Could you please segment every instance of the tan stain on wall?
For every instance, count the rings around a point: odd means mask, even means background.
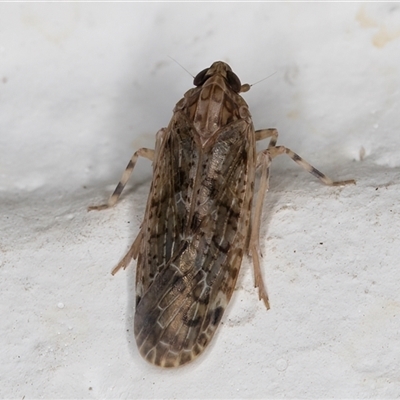
[[[369,29],[378,28],[377,32],[372,36],[371,41],[374,46],[378,48],[382,48],[392,41],[400,37],[400,27],[396,29],[392,27],[388,27],[383,19],[382,15],[379,17],[375,17],[371,16],[369,12],[367,12],[366,8],[363,4],[360,8],[356,16],[356,19],[359,23],[362,28]]]
[[[58,14],[54,13],[53,9],[47,4],[35,3],[37,4],[23,4],[21,8],[21,13],[20,17],[23,24],[34,29],[45,37],[49,41],[57,45],[70,37],[79,21],[79,4],[71,3],[58,4],[57,6]]]
[[[400,30],[394,31],[388,31],[385,26],[381,26],[378,32],[373,36],[372,41],[373,45],[379,48],[383,48],[385,45],[394,40],[400,37]]]

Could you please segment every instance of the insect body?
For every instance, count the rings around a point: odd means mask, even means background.
[[[139,233],[127,254],[112,272],[126,267],[132,258],[137,259],[136,288],[136,307],[134,319],[134,333],[140,353],[148,361],[161,367],[175,367],[191,361],[203,351],[213,337],[233,292],[244,253],[252,256],[254,268],[255,285],[259,290],[259,297],[269,309],[269,301],[260,270],[259,231],[264,195],[268,187],[270,161],[279,154],[286,154],[327,185],[341,185],[355,181],[334,182],[287,148],[276,145],[278,133],[275,129],[255,131],[248,106],[239,93],[249,90],[250,85],[241,85],[240,80],[226,63],[216,62],[195,77],[194,85],[176,105],[171,122],[157,133],[155,150],[141,149],[134,154],[108,204],[89,208],[102,209],[113,206],[117,201],[140,155],[153,161],[153,176],[145,214]],[[271,138],[267,150],[256,153],[256,140]],[[258,194],[254,195],[255,175],[259,167],[261,172]]]

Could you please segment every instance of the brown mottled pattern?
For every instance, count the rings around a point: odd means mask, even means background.
[[[249,233],[252,195],[256,160],[254,131],[249,113],[247,118],[240,118],[240,107],[248,107],[243,99],[229,87],[223,75],[226,64],[218,63],[216,72],[200,87],[190,90],[178,104],[173,117],[160,143],[161,148],[156,150],[161,156],[155,160],[153,179],[144,220],[141,230],[143,234],[138,257],[137,276],[137,303],[134,321],[136,341],[143,357],[156,365],[167,367],[179,366],[191,360],[201,353],[213,336],[234,289]]]
[[[153,364],[164,367],[175,367],[185,364],[199,355],[211,340],[220,322],[234,288],[244,253],[252,255],[255,286],[267,309],[269,305],[268,294],[261,273],[259,234],[263,202],[269,183],[269,170],[272,159],[284,154],[325,184],[331,186],[354,184],[355,180],[334,181],[285,146],[277,146],[278,132],[273,128],[254,131],[248,106],[239,93],[250,90],[250,84],[243,85],[227,64],[217,61],[211,67],[200,72],[194,79],[195,88],[189,90],[177,104],[170,125],[157,133],[155,150],[141,148],[134,153],[115,190],[106,204],[90,206],[88,210],[102,210],[115,206],[140,156],[153,161],[153,179],[143,222],[138,236],[124,257],[113,270],[112,274],[128,266],[132,258],[137,258],[136,295],[136,308],[134,320],[135,336],[141,355]],[[269,147],[256,154],[255,141],[270,138]],[[259,188],[251,211],[256,168],[260,170]]]

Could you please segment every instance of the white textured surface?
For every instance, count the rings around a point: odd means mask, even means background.
[[[0,4],[0,314],[0,398],[142,398],[369,397],[392,398],[400,397],[399,184],[400,168],[400,6],[394,3],[272,4],[251,3],[131,4]],[[333,178],[358,180],[356,187],[326,188],[287,159],[276,160],[265,207],[262,234],[265,276],[271,298],[271,310],[267,313],[253,290],[251,264],[244,261],[236,292],[212,345],[196,363],[177,370],[159,370],[145,363],[138,354],[132,335],[134,265],[114,278],[109,273],[135,237],[141,220],[151,173],[150,163],[142,160],[120,204],[111,211],[86,213],[87,206],[107,199],[135,148],[153,146],[156,130],[168,124],[173,106],[192,85],[192,79],[166,56],[177,58],[193,75],[217,60],[228,61],[243,82],[253,83],[276,71],[275,75],[245,93],[257,128],[278,127],[281,141]]]

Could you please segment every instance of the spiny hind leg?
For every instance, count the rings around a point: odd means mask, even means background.
[[[259,242],[260,227],[262,211],[265,195],[269,187],[269,178],[271,159],[269,148],[257,154],[257,169],[261,167],[261,176],[257,195],[255,201],[252,218],[250,239],[249,246],[249,253],[252,258],[254,271],[255,287],[258,288],[259,294],[259,299],[263,301],[267,309],[270,309],[268,294],[262,276],[260,262],[261,254]]]
[[[125,186],[131,175],[137,161],[140,156],[147,158],[153,162],[155,151],[151,149],[142,148],[134,153],[127,166],[123,174],[121,179],[113,193],[110,197],[107,203],[102,205],[96,206],[92,206],[88,207],[88,211],[93,210],[103,210],[111,207],[115,205],[119,198]],[[129,264],[131,262],[132,258],[136,258],[140,244],[142,236],[142,231],[140,231],[137,237],[128,251],[123,258],[112,271],[112,275],[115,275],[121,268],[125,269]]]
[[[260,262],[261,253],[259,243],[259,235],[262,211],[265,195],[269,187],[269,180],[270,166],[272,159],[282,154],[286,154],[294,161],[304,169],[316,177],[324,184],[330,186],[340,186],[350,184],[355,184],[355,180],[334,181],[318,170],[291,150],[283,146],[276,146],[278,135],[278,131],[273,128],[255,131],[255,137],[257,141],[262,140],[267,138],[271,138],[267,149],[257,154],[257,168],[261,168],[260,184],[254,207],[252,222],[252,227],[249,246],[249,254],[251,254],[253,262],[255,281],[255,287],[259,287],[259,299],[264,301],[266,308],[270,309],[267,290],[262,277]]]
[[[111,273],[113,275],[115,275],[121,268],[125,270],[132,260],[132,259],[136,259],[138,254],[139,249],[142,239],[142,228],[130,248],[119,263],[114,267]]]

